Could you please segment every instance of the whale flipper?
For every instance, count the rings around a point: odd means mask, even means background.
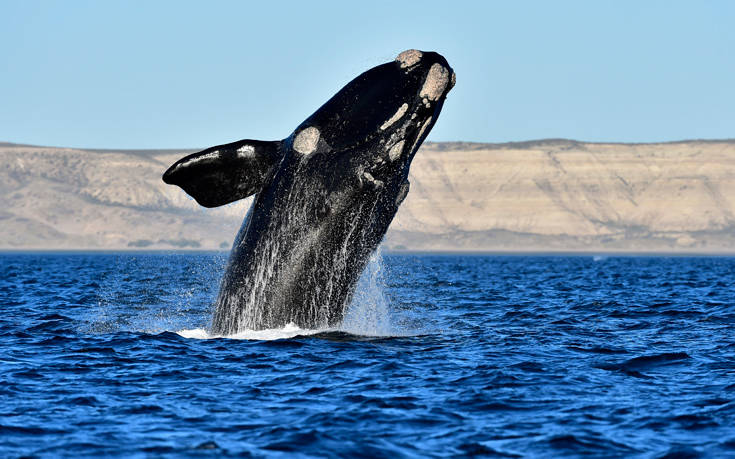
[[[280,141],[241,140],[236,142],[212,147],[185,157],[173,164],[162,176],[165,183],[179,186],[202,206],[211,208],[227,204],[247,197],[260,191],[267,183],[281,157]]]

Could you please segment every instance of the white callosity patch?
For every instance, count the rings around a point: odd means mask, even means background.
[[[218,150],[199,156],[186,160],[179,164],[176,168],[177,169],[181,167],[185,167],[197,162],[216,159],[219,159],[220,155]]]
[[[423,135],[425,131],[432,121],[433,117],[429,117],[425,122],[421,128],[417,138],[417,140],[421,138]]]
[[[238,157],[243,158],[249,158],[254,157],[255,153],[255,148],[251,145],[247,145],[240,147],[237,151]]]
[[[315,127],[309,127],[300,132],[296,137],[293,144],[293,148],[298,152],[304,154],[310,154],[315,150],[320,136],[319,130]]]
[[[391,161],[394,161],[399,158],[403,150],[404,144],[404,140],[401,140],[391,147],[389,151],[389,157]]]
[[[398,55],[395,60],[401,64],[401,68],[405,68],[410,67],[417,64],[421,60],[422,56],[421,51],[411,49],[403,52]]]
[[[381,130],[385,130],[401,118],[406,112],[408,108],[408,104],[404,103],[399,108],[394,115],[383,124],[380,128]]]
[[[383,185],[383,182],[379,180],[375,179],[371,173],[365,170],[362,174],[362,178],[368,183],[372,184],[374,186],[378,187]]]
[[[412,147],[412,150],[415,150],[423,135],[427,128],[431,123],[433,117],[429,117],[424,123],[421,128]]]
[[[431,66],[431,67],[419,95],[433,101],[438,100],[441,96],[450,80],[449,70],[440,64],[436,63]]]

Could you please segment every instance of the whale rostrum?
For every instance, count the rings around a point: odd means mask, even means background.
[[[438,118],[447,94],[455,84],[455,73],[439,53],[409,50],[402,53],[393,61],[373,68],[356,77],[295,129],[291,135],[280,141],[243,140],[213,147],[180,159],[163,174],[164,182],[179,186],[202,206],[216,207],[257,194],[235,239],[220,287],[211,326],[211,333],[228,336],[246,329],[255,330],[282,327],[291,323],[303,328],[336,327],[341,322],[358,280],[371,254],[380,243],[409,189],[408,174],[411,161]]]

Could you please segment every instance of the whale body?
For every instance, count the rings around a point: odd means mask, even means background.
[[[204,207],[216,207],[257,194],[235,239],[216,302],[211,327],[213,334],[230,335],[246,329],[255,330],[283,327],[291,323],[303,328],[322,328],[339,326],[358,280],[371,254],[378,246],[409,189],[408,174],[410,164],[419,147],[436,122],[448,92],[455,84],[455,73],[439,53],[409,50],[402,53],[393,61],[373,68],[356,77],[295,129],[291,135],[280,141],[243,140],[213,147],[185,157],[173,164],[163,175],[165,183],[178,185]]]

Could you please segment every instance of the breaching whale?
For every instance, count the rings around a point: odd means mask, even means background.
[[[409,50],[403,52],[393,61],[373,68],[356,77],[295,129],[291,135],[280,141],[243,140],[213,147],[185,157],[173,164],[163,175],[164,182],[179,186],[202,206],[215,207],[257,194],[235,239],[217,298],[211,326],[212,333],[226,336],[246,329],[255,330],[282,327],[292,322],[302,328],[336,327],[341,322],[358,280],[371,254],[378,246],[409,189],[408,174],[410,164],[419,147],[436,122],[448,92],[455,84],[455,73],[439,53]]]

